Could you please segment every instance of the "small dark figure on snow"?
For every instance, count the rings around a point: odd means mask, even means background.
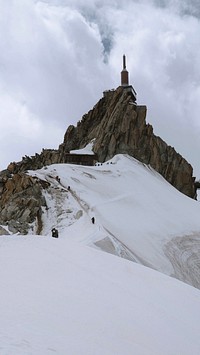
[[[55,228],[53,228],[52,231],[52,237],[57,238],[58,238],[58,230]]]
[[[95,222],[95,218],[93,217],[92,216],[91,220],[94,225]]]
[[[59,176],[56,176],[56,180],[60,183],[60,179]]]
[[[70,186],[68,186],[68,191],[70,191]]]

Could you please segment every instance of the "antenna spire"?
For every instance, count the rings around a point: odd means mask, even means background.
[[[123,55],[123,69],[126,69],[126,57],[127,56]]]
[[[127,70],[126,69],[126,57],[127,56],[123,55],[123,68],[121,72],[121,86],[128,86],[129,84],[129,74]]]

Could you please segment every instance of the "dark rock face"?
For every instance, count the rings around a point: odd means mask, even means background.
[[[49,187],[49,183],[40,179],[32,177],[26,174],[26,170],[35,170],[54,163],[59,163],[59,150],[45,149],[39,154],[36,153],[35,156],[26,156],[22,158],[22,161],[10,163],[6,170],[0,171],[0,225],[7,226],[10,233],[15,233],[26,234],[31,232],[39,235],[42,230],[42,218],[43,208],[46,208],[46,202],[42,192]],[[4,234],[5,229],[0,230],[0,235]]]
[[[146,123],[146,106],[136,106],[132,99],[131,92],[119,86],[118,90],[106,92],[103,97],[82,119],[75,127],[70,125],[65,134],[63,144],[59,146],[60,160],[64,159],[64,153],[70,150],[82,148],[95,138],[95,143],[93,148],[94,152],[98,155],[99,161],[103,162],[111,158],[116,154],[122,153],[129,154],[145,164],[149,164],[165,178],[169,182],[180,191],[194,199],[195,194],[193,170],[190,164],[179,154],[171,147],[166,144],[161,138],[154,135],[152,126]]]
[[[24,173],[18,173],[11,176],[9,174],[4,173],[4,176],[1,172],[0,178],[2,182],[2,192],[0,196],[0,224],[8,226],[8,230],[12,233],[20,232],[22,234],[27,234],[30,230],[32,225],[32,229],[35,234],[40,234],[42,227],[42,218],[41,220],[42,212],[42,207],[46,207],[46,202],[42,194],[42,189],[48,187],[48,183],[39,179],[29,176]]]

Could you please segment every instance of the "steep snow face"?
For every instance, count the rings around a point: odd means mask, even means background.
[[[186,355],[191,354],[196,355],[200,354],[200,295],[199,290],[143,266],[82,245],[77,242],[68,240],[67,232],[57,239],[41,236],[13,236],[0,238],[0,274],[1,286],[0,309],[0,353],[12,355],[42,355],[55,354],[64,355],[68,354],[79,355],[130,355],[134,354],[141,355]]]
[[[109,162],[92,167],[79,166],[63,164],[50,166],[31,173],[49,181],[52,185],[52,192],[45,195],[48,206],[48,211],[44,213],[43,221],[44,225],[43,234],[49,235],[52,226],[56,226],[59,230],[61,237],[76,240],[80,242],[141,263],[178,278],[200,288],[200,272],[198,262],[198,257],[200,250],[200,221],[199,217],[200,211],[200,204],[182,194],[165,181],[159,174],[149,167],[128,156],[118,155]],[[95,217],[95,224],[91,224],[91,217]],[[59,175],[60,183],[54,178]],[[71,190],[67,191],[69,185]]]

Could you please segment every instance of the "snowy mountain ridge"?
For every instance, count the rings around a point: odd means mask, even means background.
[[[199,219],[200,207],[199,203],[183,195],[168,183],[156,172],[152,168],[141,163],[127,155],[118,155],[106,163],[92,167],[80,166],[65,164],[57,164],[29,173],[51,183],[51,187],[45,193],[48,209],[43,215],[43,229],[42,234],[49,235],[52,227],[56,227],[59,231],[60,237],[67,234],[69,239],[77,240],[83,243],[138,262],[189,283],[196,287],[200,287],[199,274],[200,270],[195,264],[198,257],[200,245],[199,239],[200,231],[200,223]],[[187,254],[182,250],[184,243],[187,243]],[[95,217],[95,225],[91,223],[91,217]],[[181,269],[177,266],[181,262]]]

